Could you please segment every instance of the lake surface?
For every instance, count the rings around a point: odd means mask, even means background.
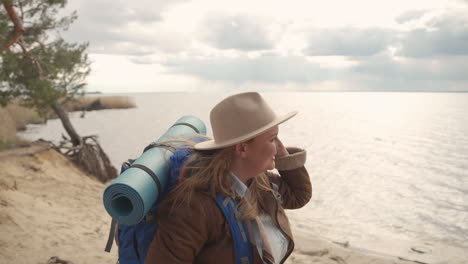
[[[336,241],[348,241],[354,247],[381,253],[401,254],[411,246],[423,247],[435,253],[440,245],[454,249],[463,249],[468,259],[468,184],[468,93],[395,93],[378,92],[372,93],[263,93],[277,113],[283,114],[293,110],[300,111],[297,116],[280,126],[280,137],[286,146],[300,146],[308,151],[307,167],[313,184],[313,200],[301,210],[288,211],[296,232],[302,232]],[[198,116],[209,126],[209,109],[228,94],[222,93],[149,93],[145,94],[127,94],[137,103],[137,108],[126,110],[105,110],[86,113],[86,118],[80,118],[78,113],[72,113],[72,122],[81,135],[98,134],[102,145],[116,167],[129,157],[138,157],[145,146],[156,139],[180,117],[188,114]],[[45,125],[31,125],[20,136],[32,139],[42,138],[59,141],[64,131],[59,120],[51,120]]]

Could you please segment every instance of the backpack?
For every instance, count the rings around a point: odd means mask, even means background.
[[[192,153],[191,149],[184,147],[174,148],[170,148],[166,145],[162,145],[157,143],[153,143],[146,147],[144,151],[154,147],[164,147],[173,152],[169,162],[169,175],[170,173],[169,183],[158,201],[155,202],[143,220],[136,224],[132,225],[119,224],[113,219],[111,225],[109,236],[105,251],[110,252],[114,238],[118,246],[118,264],[143,264],[150,245],[154,237],[158,227],[153,218],[159,207],[160,202],[177,184],[180,170]],[[215,201],[222,212],[229,226],[234,245],[235,259],[235,264],[249,264],[253,263],[252,250],[245,223],[239,220],[239,214],[236,200],[232,197],[220,194],[216,197]],[[134,160],[130,159],[123,163],[121,169],[120,173],[131,167]],[[201,141],[201,139],[196,139],[196,141]]]

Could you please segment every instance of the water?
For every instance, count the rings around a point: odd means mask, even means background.
[[[265,93],[264,96],[278,113],[286,113],[292,110],[299,110],[299,115],[280,126],[280,137],[285,144],[305,148],[308,153],[307,167],[313,184],[313,200],[302,209],[289,212],[296,232],[305,232],[332,240],[350,241],[351,245],[381,253],[402,254],[409,246],[420,245],[436,248],[440,245],[468,253],[468,93],[376,93]],[[98,134],[103,147],[117,168],[127,157],[138,157],[145,146],[160,136],[181,115],[190,114],[200,117],[209,125],[209,109],[228,94],[155,93],[151,94],[131,94],[139,108],[127,110],[107,110],[87,113],[85,118],[80,118],[78,113],[72,114],[72,122],[81,135]],[[22,136],[32,139],[41,138],[59,140],[64,132],[58,120],[50,120],[46,126],[31,125]],[[397,250],[390,249],[389,245],[397,246]]]

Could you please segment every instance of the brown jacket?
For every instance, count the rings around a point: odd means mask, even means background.
[[[200,192],[195,192],[190,203],[175,208],[168,217],[171,204],[163,202],[157,216],[158,230],[149,248],[145,264],[180,264],[184,263],[207,264],[216,263],[235,264],[234,249],[229,227],[221,211],[214,200],[208,193]],[[288,148],[290,155],[285,156],[277,159],[276,166],[280,175],[269,172],[267,174],[271,182],[278,185],[282,200],[282,206],[272,194],[264,198],[269,206],[267,210],[272,216],[276,215],[276,221],[283,232],[290,240],[289,247],[285,258],[280,262],[283,263],[293,250],[294,244],[289,222],[283,209],[296,209],[302,207],[311,199],[312,189],[309,176],[304,166],[307,152],[297,148]],[[261,260],[255,245],[252,245],[254,264],[262,264]]]

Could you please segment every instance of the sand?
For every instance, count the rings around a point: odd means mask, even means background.
[[[111,253],[104,252],[111,220],[102,203],[102,193],[106,186],[79,170],[69,161],[46,144],[36,143],[29,146],[0,152],[0,263],[46,263],[55,256],[73,263],[117,263],[117,251],[115,245]],[[321,263],[340,264],[389,264],[418,263],[413,261],[407,261],[389,256],[375,256],[354,250],[346,245],[341,245],[315,237],[295,233],[296,249],[286,263],[291,264]],[[293,224],[295,219],[290,219]]]
[[[69,161],[54,150],[47,150],[46,145],[34,145],[30,147],[6,151],[0,154],[0,263],[47,263],[50,258],[54,256],[77,263],[116,263],[116,249],[107,254],[104,250],[111,219],[106,213],[102,203],[102,191],[106,186],[96,180],[87,176]]]

